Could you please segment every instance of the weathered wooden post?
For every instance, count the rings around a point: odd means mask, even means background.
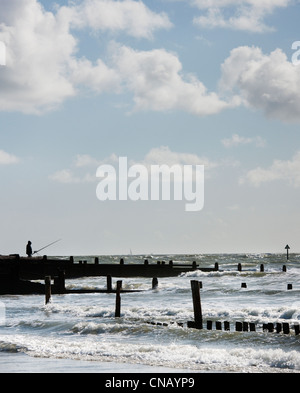
[[[117,281],[116,299],[115,317],[118,318],[120,318],[121,314],[121,298],[120,293],[122,286],[122,281]]]
[[[261,264],[260,267],[260,272],[264,272],[264,264]]]
[[[241,288],[247,288],[247,283],[242,283],[241,286]]]
[[[112,277],[113,276],[109,275],[107,277],[107,291],[110,292],[112,291]]]
[[[154,290],[158,288],[158,279],[157,278],[153,278],[152,283],[152,289]]]
[[[218,321],[216,321],[216,330],[222,330],[222,322]]]
[[[228,321],[224,321],[224,330],[226,331],[230,331],[230,323]]]
[[[242,270],[242,266],[240,262],[238,265],[238,271],[241,272]]]
[[[283,265],[282,271],[285,272],[287,272],[287,269],[286,265]]]
[[[95,265],[99,265],[99,258],[97,257],[95,257]]]
[[[65,291],[65,271],[63,270],[59,270],[58,275],[58,290],[59,294],[63,294]]]
[[[45,279],[45,302],[46,306],[50,301],[51,297],[51,278],[50,276],[46,276]]]
[[[290,330],[289,323],[282,323],[283,333],[285,334],[289,334],[290,332]]]
[[[194,318],[195,322],[195,328],[198,329],[203,329],[203,324],[202,311],[200,293],[200,285],[199,281],[192,280],[194,281],[191,281],[192,294],[193,298]]]
[[[293,285],[292,284],[288,284],[287,286],[287,290],[292,290],[293,289]]]

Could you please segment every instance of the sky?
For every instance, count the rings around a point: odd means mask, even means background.
[[[62,240],[47,250],[48,255],[101,255],[154,254],[246,253],[285,252],[284,247],[289,243],[292,252],[300,252],[299,209],[300,169],[300,58],[299,1],[295,0],[72,0],[0,0],[0,63],[5,49],[5,65],[0,66],[0,176],[1,182],[0,205],[0,254],[24,253],[27,241],[31,239],[34,251],[56,240]],[[129,164],[152,165],[205,165],[204,208],[196,212],[185,211],[185,200],[114,200],[100,201],[95,193],[100,180],[96,176],[98,166],[111,165],[117,169],[119,157],[127,157]]]

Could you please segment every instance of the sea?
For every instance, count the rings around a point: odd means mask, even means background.
[[[289,261],[284,254],[245,254],[171,255],[98,256],[100,263],[117,263],[124,257],[125,264],[143,263],[146,258],[151,264],[161,261],[191,265],[194,260],[202,268],[211,268],[219,263],[219,271],[204,272],[191,270],[176,277],[158,278],[158,288],[152,290],[152,278],[137,277],[131,278],[113,278],[113,287],[118,279],[123,281],[123,289],[141,290],[137,292],[121,294],[121,318],[115,318],[116,294],[101,293],[53,295],[49,304],[45,305],[45,297],[41,295],[0,296],[0,373],[113,373],[117,374],[140,373],[294,373],[300,372],[300,335],[296,335],[294,326],[300,324],[300,255],[291,253]],[[191,288],[191,280],[201,281],[202,285],[200,292],[204,328],[200,330],[187,327],[188,321],[194,321],[193,302]],[[106,289],[106,277],[89,277],[66,280],[66,288]],[[265,324],[289,323],[290,333],[265,331]],[[257,331],[236,331],[236,322],[253,322]],[[93,263],[95,256],[77,256],[74,261],[85,260],[89,263]],[[223,329],[223,321],[229,321],[230,332]],[[216,322],[222,322],[222,330],[216,330]],[[207,330],[207,321],[212,321],[212,330]],[[242,271],[238,271],[238,264],[242,265]],[[292,284],[292,289],[288,289],[288,284]],[[287,271],[282,271],[285,264]]]

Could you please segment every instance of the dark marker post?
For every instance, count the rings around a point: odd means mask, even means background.
[[[290,248],[289,245],[286,245],[285,249],[287,250],[287,260],[289,260],[289,252]]]

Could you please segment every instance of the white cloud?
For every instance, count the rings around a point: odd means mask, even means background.
[[[56,182],[66,184],[73,184],[80,183],[81,181],[81,179],[75,176],[71,170],[69,169],[63,169],[65,170],[58,171],[52,175],[49,176],[49,179]]]
[[[193,76],[188,76],[184,77],[182,74],[182,65],[177,56],[163,49],[159,49],[150,51],[136,51],[125,46],[121,46],[115,51],[114,60],[115,65],[123,79],[123,82],[127,89],[133,92],[136,110],[152,110],[157,111],[182,110],[196,115],[203,116],[218,113],[224,109],[237,105],[234,99],[230,102],[224,102],[215,92],[208,92],[203,83]]]
[[[123,32],[137,38],[144,38],[151,39],[155,31],[159,29],[168,29],[173,26],[165,12],[158,14],[153,12],[140,1],[126,0],[122,1],[100,0],[85,0],[79,5],[72,7],[63,7],[62,13],[68,15],[71,21],[72,26],[76,28],[83,28],[87,26],[98,31],[108,30],[114,32]]]
[[[108,157],[102,160],[97,159],[88,154],[80,154],[76,156],[75,161],[75,167],[79,168],[90,167],[96,167],[103,164],[111,164],[113,165],[118,162],[118,158],[116,154],[113,153]]]
[[[106,158],[101,160],[94,157],[88,154],[78,154],[75,158],[70,168],[60,170],[49,176],[49,180],[59,183],[66,184],[92,183],[98,181],[95,175],[97,167],[100,165],[107,164],[113,165],[118,164],[118,158],[115,154],[111,154],[110,156]]]
[[[71,167],[70,168],[61,170],[49,176],[49,179],[55,182],[66,184],[74,184],[92,182],[97,182],[96,173],[97,167],[101,165],[113,165],[117,170],[119,163],[119,157],[114,153],[104,159],[97,159],[87,154],[77,155]],[[223,164],[212,161],[205,157],[201,157],[195,154],[176,152],[171,151],[168,146],[159,146],[161,147],[151,149],[142,160],[138,161],[128,159],[128,165],[141,164],[150,169],[150,165],[166,165],[170,166],[177,165],[183,166],[184,165],[204,165],[206,173],[211,170]],[[227,164],[231,166],[231,163]]]
[[[163,111],[181,110],[198,116],[212,115],[241,104],[261,110],[268,116],[286,121],[300,121],[300,68],[292,65],[282,51],[278,49],[269,55],[264,55],[259,48],[240,47],[233,50],[222,66],[221,90],[217,92],[208,91],[205,85],[196,76],[183,73],[183,65],[177,55],[164,49],[139,51],[123,45],[110,44],[106,62],[100,58],[93,62],[86,58],[78,55],[79,44],[75,34],[77,29],[87,28],[91,29],[132,35],[139,38],[151,38],[155,30],[171,28],[171,23],[165,14],[152,12],[142,1],[84,0],[61,7],[57,6],[56,13],[47,12],[37,0],[1,0],[0,5],[0,40],[5,43],[7,50],[7,66],[1,69],[0,78],[0,111],[19,111],[24,113],[37,114],[55,109],[63,104],[67,99],[77,96],[84,90],[92,91],[98,94],[105,92],[115,93],[128,92],[132,93],[134,102],[134,110]],[[288,0],[263,1],[247,0],[242,3],[248,7],[271,11],[278,7],[288,5]],[[193,3],[203,10],[207,9],[208,5],[221,8],[226,6],[237,7],[237,2],[232,0],[221,1],[217,0],[204,1],[197,0]]]
[[[205,28],[228,28],[236,30],[241,30],[259,33],[273,31],[273,28],[265,24],[265,18],[279,8],[284,8],[291,4],[292,0],[193,0],[192,3],[194,5],[202,11],[207,13],[194,18],[194,23]]]
[[[20,162],[19,158],[14,155],[13,155],[2,150],[0,150],[0,165],[7,165],[16,164]]]
[[[250,138],[243,137],[237,134],[233,134],[231,138],[227,138],[222,140],[222,144],[227,148],[234,147],[236,147],[240,145],[244,145],[253,144],[257,147],[264,147],[266,142],[264,139],[259,136]]]
[[[76,40],[69,32],[64,22],[55,18],[54,14],[45,12],[40,4],[35,0],[5,0],[0,2],[0,40],[6,44],[7,66],[0,72],[0,110],[11,111],[19,111],[27,113],[36,113],[41,108],[50,109],[61,103],[67,98],[76,94],[73,86],[66,76],[70,60],[76,50]]]
[[[141,38],[150,38],[157,29],[172,27],[170,22],[165,14],[157,14],[148,9],[141,1],[126,0],[122,2],[109,0],[83,0],[80,4],[63,7],[57,6],[56,14],[46,11],[37,0],[1,0],[0,5],[0,40],[6,45],[7,53],[7,66],[0,71],[0,111],[17,111],[36,114],[51,110],[62,104],[65,100],[78,94],[80,86],[87,87],[99,93],[109,90],[118,91],[119,77],[114,70],[107,67],[100,58],[95,64],[84,58],[76,56],[78,52],[78,41],[72,29],[87,27],[94,29],[126,33]]]
[[[82,89],[88,89],[100,94],[107,91],[119,94],[123,90],[132,92],[136,110],[152,110],[157,111],[182,110],[201,116],[218,113],[224,109],[236,105],[236,101],[227,102],[223,100],[214,92],[208,92],[203,83],[193,76],[183,74],[182,65],[177,56],[163,49],[144,51],[136,51],[128,47],[114,44],[110,46],[110,65],[105,64],[101,58],[94,62],[83,57],[77,58],[78,43],[72,29],[87,28],[122,32],[141,38],[151,38],[154,30],[171,27],[171,23],[165,14],[154,13],[140,1],[126,0],[122,2],[109,0],[86,0],[76,5],[58,7],[56,13],[46,12],[37,0],[5,0],[0,5],[0,13],[3,23],[0,30],[0,40],[6,43],[8,49],[7,66],[0,75],[0,111],[19,111],[27,113],[42,113],[56,108],[66,100],[79,94]]]
[[[212,169],[218,166],[218,164],[212,161],[205,157],[201,157],[195,154],[187,153],[175,152],[171,151],[168,146],[163,146],[151,149],[145,156],[144,161],[143,159],[143,164],[148,166],[151,165],[166,165],[170,166],[177,165],[204,165],[207,170]]]
[[[115,70],[110,68],[100,59],[98,59],[95,65],[90,61],[86,59],[73,60],[75,61],[70,62],[70,65],[72,72],[70,76],[70,82],[75,86],[89,89],[97,93],[102,93],[107,91],[111,91],[118,92],[120,89],[120,84],[121,80],[119,75]]]
[[[268,183],[274,181],[285,181],[296,188],[300,187],[300,151],[290,160],[285,161],[281,160],[274,160],[273,164],[269,168],[265,169],[259,167],[248,172],[245,177],[241,179],[240,184],[248,183],[257,187],[264,183]]]
[[[98,160],[94,159],[94,158],[87,154],[83,154],[81,155],[77,155],[75,161],[75,166],[79,168],[81,167],[85,167],[94,165],[98,165],[99,164]]]
[[[265,55],[260,48],[243,46],[233,49],[230,55],[225,61],[222,66],[222,78],[220,84],[221,88],[225,90],[230,91],[234,94],[239,94],[245,105],[257,109],[262,110],[267,117],[280,119],[286,122],[294,122],[300,120],[300,68],[295,66],[288,60],[286,55],[278,48],[269,55]]]

